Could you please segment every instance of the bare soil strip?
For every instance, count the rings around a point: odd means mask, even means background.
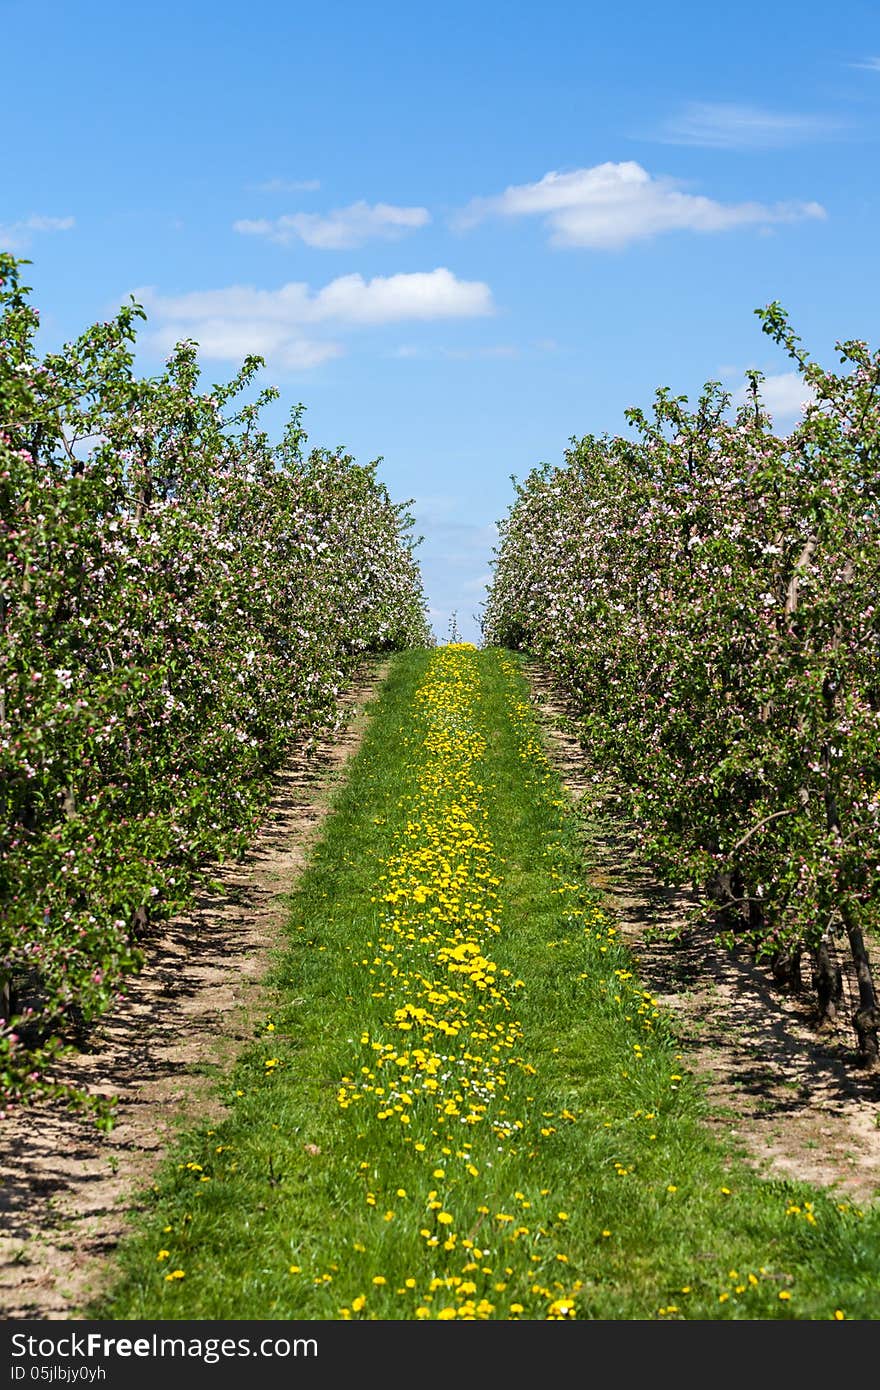
[[[685,1064],[705,1082],[712,1123],[734,1140],[742,1155],[767,1176],[803,1180],[835,1189],[843,1200],[864,1204],[880,1198],[880,1074],[862,1071],[856,1063],[855,1038],[847,1020],[855,1009],[854,983],[848,982],[848,1006],[838,1027],[818,1030],[808,995],[782,993],[767,966],[758,965],[745,949],[732,953],[716,943],[716,929],[711,924],[688,927],[679,942],[663,941],[663,931],[680,925],[698,900],[688,891],[664,888],[640,859],[625,831],[606,821],[583,819],[583,830],[593,885],[602,890],[637,961],[644,984],[673,1016]],[[544,721],[550,753],[576,803],[591,787],[585,750],[569,731],[571,711],[557,683],[540,666],[528,667],[533,700]]]
[[[310,753],[296,752],[278,778],[276,791],[259,834],[244,859],[211,870],[224,891],[200,899],[192,913],[166,924],[149,943],[149,961],[130,986],[122,1006],[96,1030],[89,1048],[65,1066],[64,1074],[91,1093],[118,1096],[117,1121],[110,1135],[101,1134],[89,1120],[52,1104],[21,1111],[3,1123],[0,1157],[0,1318],[74,1320],[111,1277],[113,1251],[155,1167],[180,1129],[222,1113],[215,1085],[253,1034],[268,998],[263,982],[282,937],[286,916],[285,897],[295,888],[346,764],[363,739],[367,708],[387,673],[388,661],[371,661],[343,701],[345,726]]]

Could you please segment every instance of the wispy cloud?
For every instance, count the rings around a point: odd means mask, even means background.
[[[485,360],[515,360],[521,356],[520,350],[515,344],[501,344],[487,345],[474,348],[443,348],[442,354],[446,359],[460,361]]]
[[[246,353],[258,353],[278,367],[298,370],[313,367],[344,353],[342,343],[322,335],[327,331],[402,322],[470,318],[493,313],[492,292],[484,282],[461,280],[444,267],[432,271],[400,274],[364,280],[358,273],[339,277],[315,292],[304,282],[291,282],[271,291],[242,286],[164,296],[150,286],[133,292],[157,326],[151,335],[154,346],[166,351],[186,337],[197,341],[204,357],[239,361]]]
[[[499,540],[497,524],[466,523],[455,519],[461,505],[459,498],[436,496],[415,499],[412,510],[416,520],[416,528],[425,527],[425,540],[418,553],[425,588],[431,599],[430,618],[439,641],[446,640],[452,615],[456,615],[456,624],[465,640],[479,641],[478,611],[485,599],[490,576],[493,549]]]
[[[287,180],[280,178],[274,178],[252,186],[255,191],[265,193],[282,193],[311,192],[319,190],[321,186],[319,179],[295,180]]]
[[[430,222],[429,212],[423,207],[402,207],[381,203],[373,205],[360,201],[324,215],[300,212],[273,219],[239,220],[234,223],[234,230],[242,234],[261,236],[282,245],[299,240],[314,248],[331,250],[358,248],[371,239],[394,240]]]
[[[500,195],[473,200],[456,218],[454,225],[464,229],[492,217],[542,216],[553,246],[612,250],[665,233],[683,230],[702,233],[720,232],[739,227],[768,225],[824,217],[826,211],[816,202],[786,202],[769,205],[756,202],[725,203],[681,190],[678,181],[664,176],[654,177],[634,161],[608,163],[564,173],[552,171],[535,183],[510,186]]]
[[[864,60],[851,63],[850,67],[872,71],[880,72],[880,57],[872,57]]]
[[[30,243],[34,234],[49,233],[69,230],[75,226],[74,217],[55,217],[36,214],[11,223],[0,224],[0,246],[9,252],[25,249]]]
[[[489,360],[512,360],[521,357],[521,349],[513,344],[484,345],[475,347],[434,347],[430,348],[411,344],[401,344],[385,355],[393,359],[420,359],[460,361]]]
[[[847,128],[846,123],[833,117],[774,111],[754,106],[728,103],[690,103],[663,124],[654,138],[663,143],[733,150],[775,149],[830,138]]]

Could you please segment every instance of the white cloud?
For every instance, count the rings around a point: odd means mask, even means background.
[[[366,283],[358,273],[342,276],[329,283],[313,300],[314,311],[318,317],[353,323],[386,323],[407,320],[433,320],[487,315],[493,311],[491,292],[485,282],[460,280],[445,267],[429,272],[400,273],[389,277],[375,277]]]
[[[880,57],[873,57],[868,59],[850,64],[853,67],[873,71],[880,72]]]
[[[702,233],[717,232],[740,226],[760,226],[826,216],[823,208],[817,202],[764,204],[753,202],[724,204],[706,197],[681,191],[673,178],[653,176],[634,161],[603,164],[566,173],[552,171],[535,183],[510,186],[499,196],[474,200],[457,219],[460,227],[472,226],[492,215],[511,217],[533,215],[542,216],[549,230],[551,244],[560,247],[585,247],[605,250],[614,249],[667,232],[683,230]]]
[[[735,150],[781,148],[807,141],[827,138],[845,128],[844,123],[835,118],[772,111],[752,106],[729,103],[689,103],[678,114],[667,121],[656,138],[665,143]]]
[[[25,248],[30,242],[33,234],[38,233],[66,231],[74,227],[75,221],[73,217],[56,217],[40,215],[32,215],[27,218],[12,223],[0,224],[0,246],[10,252]]]
[[[366,282],[358,273],[338,277],[314,293],[305,282],[290,282],[275,290],[261,290],[246,286],[234,286],[217,290],[197,291],[177,296],[160,296],[151,288],[133,292],[155,313],[165,318],[200,321],[211,318],[240,322],[246,320],[283,324],[338,322],[356,324],[466,317],[486,314],[492,311],[491,289],[483,282],[460,280],[445,267],[428,272],[403,273],[387,277],[377,276]]]
[[[482,316],[493,312],[491,291],[485,283],[458,280],[447,268],[432,271],[376,277],[366,282],[358,273],[337,278],[316,292],[303,282],[292,282],[272,291],[243,285],[166,297],[149,286],[133,291],[135,299],[144,305],[150,320],[157,324],[151,341],[164,352],[185,337],[197,341],[204,357],[233,361],[254,352],[287,369],[304,369],[341,355],[344,349],[338,342],[321,336],[321,329]]]
[[[344,350],[340,344],[331,340],[306,338],[281,324],[260,320],[229,320],[218,317],[201,319],[169,319],[147,336],[156,349],[167,354],[183,339],[193,339],[198,342],[200,353],[206,359],[229,361],[238,361],[248,354],[256,354],[285,370],[306,370],[343,355]]]
[[[360,201],[324,215],[300,212],[273,219],[242,219],[233,224],[235,232],[261,236],[284,246],[297,239],[317,249],[353,249],[372,239],[393,240],[430,222],[429,212],[423,207],[402,207],[381,203],[373,205]]]
[[[765,377],[759,384],[759,397],[774,421],[793,421],[801,416],[805,407],[814,399],[814,392],[799,373],[791,371]],[[733,404],[739,406],[751,398],[750,388],[743,386],[733,394]]]

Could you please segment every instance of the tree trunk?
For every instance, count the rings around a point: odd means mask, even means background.
[[[871,1069],[880,1067],[880,1011],[870,961],[861,928],[847,907],[842,914],[857,977],[859,1000],[859,1005],[852,1018],[858,1041],[860,1060]]]
[[[789,948],[779,949],[771,960],[771,968],[776,985],[793,993],[798,993],[802,988],[801,957],[801,949],[798,945]]]
[[[837,1021],[843,998],[843,986],[842,969],[834,958],[832,934],[829,928],[823,935],[813,954],[813,981],[817,996],[820,1024],[832,1024]]]

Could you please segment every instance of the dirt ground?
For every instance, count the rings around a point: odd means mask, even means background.
[[[119,1097],[117,1124],[108,1136],[66,1110],[44,1106],[22,1113],[4,1126],[0,1164],[0,1319],[37,1321],[78,1319],[112,1273],[112,1253],[151,1174],[179,1128],[221,1112],[214,1085],[250,1038],[267,1000],[263,981],[282,938],[286,895],[293,891],[349,758],[359,745],[385,666],[373,662],[347,698],[347,724],[311,756],[296,755],[281,775],[262,829],[243,861],[217,868],[225,892],[204,899],[189,917],[171,922],[153,942],[148,965],[132,984],[125,1002],[69,1070],[89,1090]],[[657,929],[681,920],[691,901],[687,894],[664,890],[644,867],[621,832],[584,822],[591,881],[603,890],[635,955],[645,984],[676,1018],[685,1064],[705,1080],[712,1122],[734,1138],[744,1154],[763,1171],[833,1186],[847,1200],[866,1203],[880,1196],[880,1079],[854,1067],[851,1030],[817,1035],[806,998],[780,994],[765,970],[716,946],[710,929],[690,930],[675,947],[654,936]],[[549,747],[575,801],[588,785],[582,750],[566,729],[566,706],[547,675],[531,670],[534,703],[543,716]]]
[[[664,888],[641,861],[624,830],[582,819],[591,882],[602,890],[637,961],[644,984],[673,1016],[685,1063],[704,1082],[712,1124],[731,1136],[743,1155],[764,1173],[834,1188],[844,1200],[865,1204],[880,1198],[880,1073],[863,1071],[857,1064],[855,1033],[848,1022],[856,1006],[855,982],[843,959],[846,1004],[839,1025],[818,1031],[809,994],[780,991],[768,967],[757,964],[745,949],[732,953],[717,944],[712,924],[689,927],[675,944],[663,939],[664,930],[680,927],[698,901],[689,891]],[[543,718],[550,753],[576,803],[590,786],[581,744],[570,732],[571,716],[563,696],[547,673],[534,666],[529,670],[533,701]],[[873,961],[875,980],[880,976],[876,949]]]

